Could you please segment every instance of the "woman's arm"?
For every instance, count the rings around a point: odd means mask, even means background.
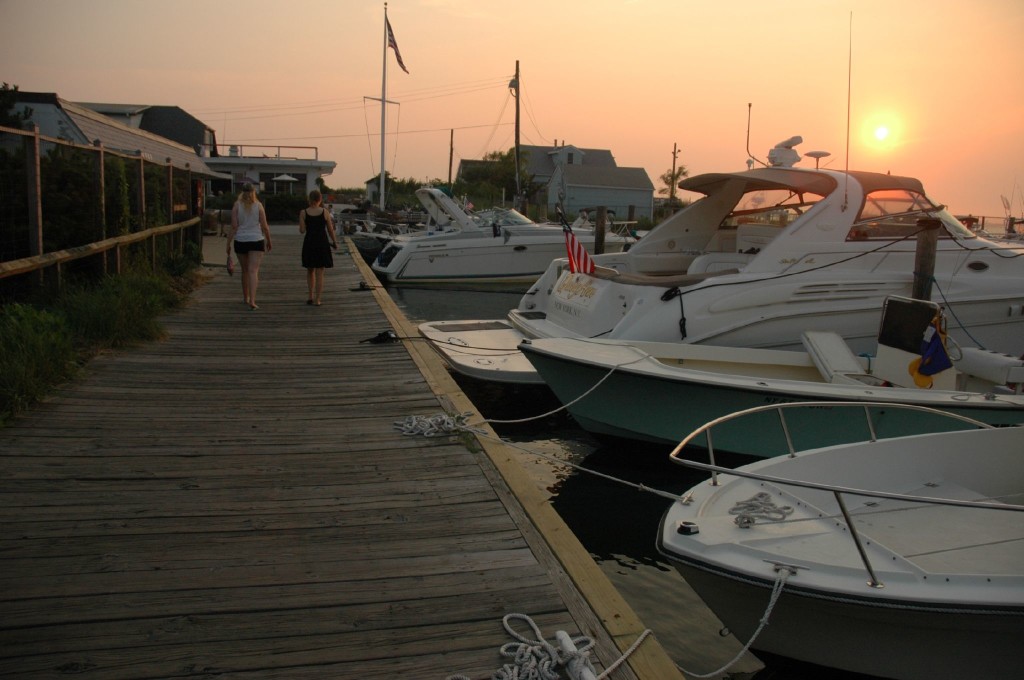
[[[299,234],[305,234],[306,230],[305,219],[306,211],[305,209],[300,212],[299,221]]]
[[[226,252],[230,254],[233,241],[238,228],[238,213],[237,215],[238,206],[237,202],[232,206],[231,217],[231,227],[227,237]]]
[[[259,218],[261,230],[263,234],[267,251],[269,252],[272,248],[271,236],[269,226],[263,205],[260,202],[259,207]]]
[[[325,210],[326,221],[328,230],[330,235],[330,240],[334,248],[338,248],[338,243],[336,231],[334,223],[330,212]]]

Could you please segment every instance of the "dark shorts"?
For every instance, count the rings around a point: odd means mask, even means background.
[[[234,250],[236,254],[242,255],[254,251],[265,251],[265,241],[261,239],[257,241],[242,241],[234,240]]]

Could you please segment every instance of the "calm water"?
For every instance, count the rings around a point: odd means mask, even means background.
[[[665,498],[586,473],[524,452],[520,458],[524,467],[550,493],[553,507],[598,563],[606,575],[688,676],[704,675],[722,667],[737,654],[743,645],[731,635],[720,635],[723,626],[680,577],[658,554],[655,545],[658,524],[669,503]],[[620,479],[678,495],[704,479],[705,475],[670,462],[668,455],[671,449],[627,443],[602,444],[576,425],[563,410],[539,419],[515,424],[490,423],[499,436],[522,447]],[[476,292],[393,288],[388,292],[411,321],[501,318],[518,303],[521,293]],[[560,404],[546,388],[499,386],[456,376],[457,381],[485,418],[493,420],[520,420],[558,410]],[[711,677],[735,680],[803,680],[813,678],[865,678],[773,660],[761,661],[748,654],[726,672]]]

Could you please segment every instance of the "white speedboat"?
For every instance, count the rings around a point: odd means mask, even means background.
[[[856,356],[835,332],[814,331],[803,334],[804,352],[687,344],[571,338],[546,338],[523,341],[520,348],[553,392],[583,429],[599,435],[672,445],[703,423],[759,405],[813,400],[823,402],[821,408],[799,412],[785,428],[771,414],[716,432],[716,448],[764,458],[788,452],[790,439],[804,448],[854,440],[872,433],[879,437],[907,435],[940,428],[948,419],[934,419],[917,411],[871,408],[870,431],[864,421],[849,418],[848,409],[827,407],[828,401],[920,405],[958,414],[994,425],[1024,424],[1024,360],[973,348],[952,348],[942,370],[921,369],[923,337],[941,317],[937,304],[901,298],[887,299],[875,354]]]
[[[473,321],[456,322],[466,330],[451,334],[429,323],[420,328],[455,369],[468,366],[486,379],[487,373],[478,356],[484,349],[501,353],[504,377],[521,376],[524,382],[539,382],[527,360],[509,351],[525,338],[583,337],[799,350],[804,331],[835,331],[857,352],[871,351],[883,300],[889,295],[913,296],[919,219],[938,220],[938,238],[930,298],[943,304],[951,316],[950,335],[960,344],[1018,356],[1024,353],[1024,245],[977,236],[926,194],[918,179],[878,173],[797,168],[780,161],[781,165],[739,172],[704,174],[682,180],[679,188],[705,196],[659,225],[626,252],[597,255],[594,274],[571,272],[564,256],[553,262],[505,319],[476,326]]]
[[[1019,677],[1024,604],[1024,427],[980,428],[863,442],[763,460],[733,470],[682,459],[683,442],[672,454],[675,461],[712,472],[712,480],[694,487],[668,509],[658,533],[658,549],[741,642],[756,650],[855,673],[904,680]]]
[[[441,285],[450,286],[514,285],[523,291],[546,270],[552,260],[566,254],[566,237],[562,226],[554,223],[536,223],[513,209],[495,208],[473,212],[467,210],[437,188],[420,188],[415,193],[431,218],[427,227],[415,233],[394,235],[371,266],[379,277],[388,285]],[[581,218],[571,227],[579,242],[593,254],[597,237],[595,227]],[[617,252],[634,240],[609,230],[603,234],[603,252]]]

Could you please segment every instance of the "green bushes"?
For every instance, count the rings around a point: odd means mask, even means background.
[[[0,421],[4,421],[42,399],[57,385],[73,377],[80,366],[99,350],[125,347],[160,338],[163,332],[158,315],[182,301],[191,289],[187,279],[135,269],[119,276],[106,277],[96,285],[71,287],[49,306],[13,303],[0,308]]]
[[[60,313],[38,309],[22,304],[11,304],[0,309],[0,417],[5,417],[23,410],[46,395],[53,386],[70,378],[77,369],[76,354],[72,337],[65,319]]]

